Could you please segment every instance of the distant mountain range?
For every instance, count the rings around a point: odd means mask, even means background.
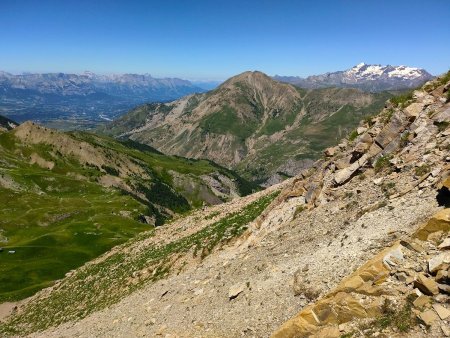
[[[104,127],[103,131],[119,137],[125,137],[152,146],[165,153],[194,158],[207,158],[227,167],[237,170],[248,179],[270,184],[295,174],[302,168],[310,166],[313,160],[317,158],[323,149],[332,145],[352,131],[361,119],[380,110],[391,95],[387,93],[369,93],[352,88],[301,89],[292,85],[276,81],[265,74],[257,71],[243,73],[229,79],[214,90],[203,94],[190,95],[169,103],[155,103],[141,106]]]
[[[331,72],[320,75],[316,75],[305,78],[294,76],[274,76],[275,80],[292,84],[304,88],[346,87],[357,88],[367,91],[377,92],[389,90],[400,90],[404,89],[415,88],[421,85],[425,82],[434,78],[430,73],[423,69],[405,66],[377,65],[369,65],[364,63],[360,63],[352,68],[344,71]]]
[[[51,73],[43,74],[25,74],[15,75],[0,71],[0,114],[6,115],[20,122],[29,119],[45,122],[59,120],[74,121],[74,124],[82,124],[111,119],[119,116],[135,106],[147,102],[162,102],[174,100],[180,97],[205,90],[188,81],[175,78],[167,78],[159,79],[147,74],[98,75],[91,72],[80,74]]]

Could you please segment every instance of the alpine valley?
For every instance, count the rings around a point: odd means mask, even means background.
[[[134,106],[147,102],[162,101],[170,101],[188,94],[206,91],[188,81],[175,78],[167,78],[159,79],[146,74],[101,75],[90,72],[86,72],[82,74],[50,73],[37,74],[27,73],[16,75],[0,71],[0,114],[5,115],[19,122],[31,120],[61,129],[85,129],[94,127],[103,121],[110,120],[123,114]]]

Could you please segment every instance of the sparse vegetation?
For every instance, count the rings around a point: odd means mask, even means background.
[[[392,156],[390,155],[384,155],[386,156],[382,156],[377,159],[374,165],[374,169],[376,173],[391,167],[391,165],[390,161],[392,158]]]
[[[278,195],[278,191],[265,196],[246,206],[238,212],[230,214],[216,222],[192,234],[161,245],[148,245],[143,249],[134,251],[133,255],[126,254],[126,247],[145,239],[154,236],[153,231],[143,233],[122,246],[122,250],[113,252],[95,263],[88,264],[63,280],[57,288],[47,297],[43,297],[28,303],[24,311],[11,318],[8,322],[0,324],[0,333],[19,334],[43,330],[50,326],[57,325],[70,320],[84,318],[89,314],[116,302],[145,284],[153,282],[169,274],[177,261],[182,265],[183,258],[190,253],[200,253],[199,257],[203,258],[217,248],[243,233],[247,229],[247,225],[257,217],[271,202]]]
[[[411,135],[409,131],[405,131],[401,136],[400,141],[400,147],[403,148],[408,144],[410,135]]]
[[[389,327],[393,327],[402,332],[407,332],[414,326],[418,324],[418,323],[412,311],[414,296],[411,295],[407,297],[404,305],[400,308],[396,308],[396,306],[388,299],[386,299],[382,307],[382,315],[370,324],[368,325],[369,329],[371,327],[375,329],[384,329]]]
[[[390,99],[390,101],[393,105],[394,107],[405,108],[409,103],[409,101],[413,99],[413,92],[411,91],[401,95],[395,96]]]
[[[415,168],[415,175],[419,177],[424,176],[422,175],[428,174],[431,170],[430,166],[428,164],[424,164],[420,166]]]
[[[295,219],[305,210],[305,206],[304,205],[300,205],[296,207],[293,217]]]
[[[348,139],[348,140],[352,142],[353,141],[357,138],[358,134],[356,130],[354,130],[349,134]]]
[[[446,121],[440,121],[442,122],[435,121],[433,124],[438,127],[439,132],[445,131],[449,126],[450,124],[450,122]]]

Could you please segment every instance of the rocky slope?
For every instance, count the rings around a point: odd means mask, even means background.
[[[35,337],[169,336],[176,337],[265,337],[274,332],[275,337],[327,336],[354,335],[442,337],[448,324],[448,280],[445,275],[449,224],[450,129],[449,74],[414,92],[413,96],[395,100],[377,116],[360,124],[356,138],[326,150],[326,158],[317,162],[312,169],[267,190],[181,218],[153,233],[146,233],[77,270],[51,288],[44,290],[20,306],[0,327],[5,335],[33,333]],[[430,299],[421,295],[431,293]]]
[[[218,204],[249,193],[257,188],[230,171],[207,161],[197,161],[163,155],[152,148],[129,142],[120,143],[112,139],[82,132],[64,133],[27,122],[8,132],[0,133],[0,248],[0,301],[21,299],[32,294],[62,277],[65,273],[141,232],[162,224],[177,215],[205,205]]]
[[[294,175],[302,168],[309,166],[325,147],[336,144],[339,139],[351,131],[361,119],[378,111],[389,96],[388,94],[370,94],[354,89],[337,89],[301,90],[291,85],[277,82],[261,72],[245,72],[228,80],[215,90],[205,94],[189,96],[167,104],[152,104],[139,107],[107,126],[104,130],[116,136],[125,137],[150,145],[165,153],[179,155],[192,158],[207,158],[225,166],[235,169],[248,178],[269,184]]]
[[[289,83],[305,88],[347,87],[363,89],[361,90],[376,92],[388,90],[402,90],[410,88],[416,88],[434,77],[423,69],[405,66],[394,66],[370,65],[361,63],[347,70],[327,73],[320,75],[315,75],[304,78],[292,76],[274,76],[276,80]]]

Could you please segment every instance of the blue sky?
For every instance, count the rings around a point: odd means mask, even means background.
[[[407,1],[385,0],[344,0],[316,1],[260,0],[254,1],[238,0],[215,1],[195,0],[127,1],[63,0],[56,1],[36,0],[31,1],[11,0],[0,0],[0,69],[12,72],[80,72],[87,70],[102,73],[149,73],[155,76],[174,76],[192,79],[223,79],[246,70],[260,70],[271,75],[296,75],[303,76],[346,69],[360,62],[397,65],[402,64],[424,68],[436,75],[450,69],[450,0]]]

